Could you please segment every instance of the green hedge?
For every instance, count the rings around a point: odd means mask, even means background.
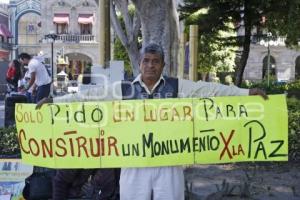
[[[12,126],[8,128],[0,128],[0,157],[4,156],[5,154],[5,157],[8,157],[21,154],[20,153],[20,151],[16,132],[17,134],[16,128],[13,126]]]
[[[253,82],[244,82],[242,85],[243,88],[253,88],[257,87],[265,90],[267,94],[281,94],[285,93],[289,96],[287,97],[295,97],[299,99],[300,99],[300,80],[297,80],[293,82],[287,83],[282,83],[274,81],[270,81],[270,83],[269,87],[267,81],[264,80],[264,81],[257,83],[258,82],[251,83]]]
[[[289,156],[290,160],[296,160],[300,161],[300,100],[295,98],[288,98],[287,101],[288,108],[289,114],[288,112],[289,120]]]

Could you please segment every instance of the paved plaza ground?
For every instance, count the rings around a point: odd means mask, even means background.
[[[264,163],[256,164],[248,163],[219,165],[202,165],[187,167],[185,171],[185,175],[187,180],[187,188],[189,192],[189,198],[187,200],[231,200],[245,199],[262,200],[300,200],[300,163],[293,163],[290,162],[286,163]]]

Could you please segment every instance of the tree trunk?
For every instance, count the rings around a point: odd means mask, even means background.
[[[170,75],[175,76],[177,73],[177,58],[179,43],[179,21],[176,8],[176,0],[131,0],[135,5],[137,11],[141,21],[142,31],[143,46],[144,46],[152,42],[162,45],[165,55],[165,67],[164,72],[166,75]]]
[[[138,62],[139,58],[138,41],[138,35],[141,25],[140,19],[136,12],[133,16],[130,16],[130,15],[128,11],[128,1],[126,0],[116,0],[112,1],[112,0],[110,2],[110,11],[111,21],[115,31],[118,36],[118,37],[125,48],[128,54],[130,60],[133,73],[134,76],[137,76],[139,72],[139,66]],[[125,27],[125,31],[122,27],[121,23],[116,14],[116,7],[118,7],[118,9],[122,14],[124,21]]]
[[[136,77],[139,73],[139,51],[136,45],[136,47],[135,47],[131,46],[126,50],[128,51],[128,55],[131,62],[131,65],[135,67],[132,68],[134,77]]]
[[[243,45],[243,50],[241,56],[240,62],[237,64],[237,68],[235,72],[235,85],[240,86],[241,86],[242,81],[243,79],[243,75],[247,62],[249,56],[251,40],[251,31],[252,25],[250,13],[250,6],[248,1],[247,0],[243,1],[245,2],[244,22],[245,26],[245,35]]]

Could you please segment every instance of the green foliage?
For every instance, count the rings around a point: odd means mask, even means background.
[[[253,83],[248,81],[243,83],[242,87],[249,88],[256,88],[254,87],[260,88],[265,90],[267,94],[280,94],[287,93],[288,97],[292,97],[294,96],[299,98],[300,96],[300,80],[296,80],[295,82],[287,83],[280,83],[276,82],[276,79],[272,77],[270,77],[270,83],[269,87],[268,84],[267,80],[263,80],[262,82],[253,82]]]
[[[266,22],[266,27],[274,33],[272,34],[277,34],[282,36],[286,36],[286,44],[290,47],[295,48],[299,48],[298,41],[300,37],[300,31],[299,33],[300,25],[300,1],[298,0],[280,1],[273,0],[269,0],[270,4],[271,3],[270,7],[278,8],[275,10],[269,10],[269,11],[265,13],[267,21]]]
[[[227,75],[226,77],[225,75],[224,81],[226,85],[230,85],[233,84],[233,80],[231,75]]]
[[[205,25],[200,23],[199,30],[201,36],[199,37],[198,54],[198,72],[233,72],[235,67],[235,61],[236,55],[235,51],[237,50],[236,46],[232,46],[229,42],[228,38],[236,37],[236,33],[233,24],[230,21],[224,22],[224,28],[220,29],[216,29],[212,30],[205,26],[211,23]],[[210,15],[211,9],[207,7],[201,7],[201,1],[185,1],[186,4],[190,3],[190,7],[194,8],[186,12],[187,5],[186,5],[180,9],[182,16],[185,16],[185,21],[186,25],[195,24],[199,24],[199,21],[205,20],[206,16]],[[199,9],[194,9],[195,7],[199,6]]]
[[[288,96],[291,97],[298,97],[299,100],[300,96],[300,79],[297,80],[297,81],[290,83],[287,85]]]
[[[13,155],[20,154],[19,144],[18,143],[16,127],[12,126],[8,128],[0,128],[0,156],[7,155]]]
[[[289,122],[289,158],[292,160],[296,160],[300,161],[300,100],[295,98],[288,98],[287,100],[288,108],[289,114],[288,112]]]
[[[210,35],[215,39],[219,40],[220,39],[217,34],[219,31],[230,32],[235,31],[239,28],[242,20],[245,20],[245,14],[250,15],[252,24],[246,24],[252,26],[260,21],[262,15],[259,11],[263,3],[262,1],[256,0],[247,3],[252,4],[248,10],[245,9],[246,5],[246,1],[230,0],[219,1],[215,0],[184,0],[183,5],[179,7],[180,13],[180,17],[185,19],[187,24],[199,24],[199,30],[201,34],[205,34]],[[239,38],[235,36],[233,37],[228,36],[226,39],[224,37],[222,40],[229,44],[229,43],[241,46],[244,43],[237,43]],[[229,26],[229,24],[236,24],[236,26]],[[244,14],[244,18],[242,17]]]
[[[198,49],[198,72],[233,72],[235,67],[235,63],[236,55],[235,51],[238,49],[229,42],[229,38],[233,38],[237,36],[233,25],[231,21],[224,22],[224,28],[220,29],[212,28],[207,27],[211,22],[203,24],[200,22],[205,21],[207,16],[211,13],[211,8],[206,7],[204,6],[208,5],[200,1],[185,1],[186,5],[180,8],[181,14],[185,19],[186,27],[191,24],[199,24],[199,31],[200,33]],[[189,31],[186,29],[186,33]],[[203,3],[204,5],[200,4]]]
[[[198,48],[198,72],[204,72],[217,71],[216,66],[216,62],[219,60],[217,59],[222,59],[214,52],[216,52],[218,47],[217,44],[210,42],[210,38],[204,35],[200,37]]]
[[[199,40],[198,51],[198,72],[230,72],[234,71],[235,63],[235,49],[231,47],[226,47],[221,44],[220,41],[214,40],[216,41],[211,41],[212,37],[211,37],[207,35],[202,35]]]
[[[187,25],[192,24],[199,24],[199,30],[201,37],[199,44],[201,49],[199,49],[199,71],[216,71],[214,72],[227,71],[232,72],[236,66],[235,64],[237,47],[242,46],[240,40],[240,36],[237,36],[236,31],[239,28],[233,24],[238,24],[242,21],[241,14],[243,12],[241,9],[243,1],[220,1],[212,0],[214,1],[200,0],[184,0],[184,4],[180,7],[181,17],[185,19]]]
[[[250,1],[246,0],[224,0],[220,1],[216,0],[184,0],[182,5],[179,8],[181,18],[186,20],[186,24],[198,24],[200,25],[199,29],[201,34],[210,34],[217,39],[219,38],[214,34],[221,30],[226,32],[235,31],[242,27],[247,28],[251,30],[256,27],[259,29],[266,28],[276,36],[279,34],[282,36],[287,36],[289,40],[294,41],[300,38],[300,32],[298,31],[300,27],[300,1],[298,0],[283,1],[273,0],[254,0]],[[244,44],[243,38],[238,37],[227,37],[232,43],[241,46]],[[265,23],[261,22],[263,17],[265,17],[266,21]],[[237,26],[227,26],[231,23],[235,24]]]
[[[131,17],[133,17],[136,11],[135,5],[131,3],[128,5],[128,12]]]
[[[127,52],[125,48],[122,44],[120,40],[118,39],[120,38],[116,38],[114,44],[114,59],[117,60],[123,60],[124,62],[124,67],[126,72],[130,74],[132,73],[132,69],[129,57]]]
[[[256,34],[261,34],[261,30],[266,29],[270,32],[272,32],[275,37],[279,35],[287,37],[286,42],[289,46],[294,47],[298,45],[298,40],[300,37],[300,1],[298,0],[281,1],[275,0],[241,0],[224,0],[220,1],[216,0],[184,0],[182,5],[179,9],[182,19],[185,19],[187,24],[199,24],[199,30],[201,35],[206,35],[210,38],[210,42],[222,41],[218,43],[224,47],[231,45],[239,47],[243,47],[239,59],[237,59],[235,83],[240,85],[249,54],[250,50],[251,37],[253,34],[252,30],[258,30]],[[221,31],[228,32],[240,30],[240,28],[244,29],[244,35],[240,35],[223,37],[219,37],[218,32]],[[263,17],[267,19],[265,23],[261,22]],[[235,24],[235,26],[229,26],[229,24]],[[211,60],[215,60],[213,56]],[[208,51],[207,55],[210,55]]]

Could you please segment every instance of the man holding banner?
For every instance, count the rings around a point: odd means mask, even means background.
[[[162,47],[156,44],[150,44],[141,50],[140,65],[140,74],[131,82],[124,82],[118,85],[108,85],[102,87],[85,90],[76,94],[72,94],[61,97],[57,97],[53,99],[44,99],[38,103],[37,108],[45,103],[60,102],[68,102],[104,100],[113,100],[146,99],[169,98],[208,97],[217,96],[234,96],[259,95],[266,99],[268,98],[262,89],[243,89],[233,86],[229,86],[213,83],[209,83],[200,81],[196,83],[192,81],[168,77],[162,75],[164,66],[164,53]],[[182,167],[172,166],[167,167],[130,168],[122,168],[120,180],[120,196],[121,200],[150,200],[151,198],[155,200],[184,200],[184,179]]]

